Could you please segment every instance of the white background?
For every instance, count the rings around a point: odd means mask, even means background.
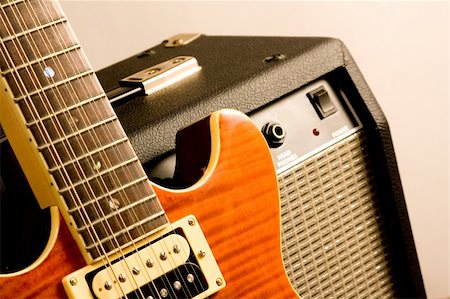
[[[442,2],[209,2],[189,2],[73,1],[65,0],[62,4],[93,66],[97,70],[157,44],[166,38],[181,32],[197,32],[214,35],[332,36],[342,39],[351,52],[385,113],[390,124],[406,199],[428,298],[450,298],[449,281],[449,175],[449,79],[448,75],[449,47],[448,2]]]

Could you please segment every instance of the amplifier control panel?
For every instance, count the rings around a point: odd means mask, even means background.
[[[280,173],[329,146],[356,132],[361,128],[361,124],[345,96],[342,92],[334,90],[326,80],[319,80],[257,110],[249,115],[261,130],[269,145],[277,172]]]

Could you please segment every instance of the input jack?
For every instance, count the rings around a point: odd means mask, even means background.
[[[286,136],[286,132],[285,130],[280,124],[276,123],[268,123],[263,126],[261,130],[269,146],[269,147],[274,148],[278,147],[282,145]]]

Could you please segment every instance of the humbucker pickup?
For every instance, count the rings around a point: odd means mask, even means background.
[[[123,298],[205,298],[225,287],[225,281],[209,246],[195,217],[190,215],[170,225],[153,236],[151,241],[143,240],[134,245],[128,247],[127,252],[117,253],[108,258],[83,268],[65,277],[62,281],[64,287],[69,298],[98,298],[102,299]]]

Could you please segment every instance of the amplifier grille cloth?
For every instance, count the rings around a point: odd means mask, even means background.
[[[366,142],[364,135],[361,131],[352,135],[314,156],[298,164],[278,176],[281,202],[282,240],[282,252],[284,264],[291,283],[302,298],[353,298],[393,298],[395,293],[394,286],[390,274],[389,249],[383,238],[381,218],[377,202],[377,194]]]

